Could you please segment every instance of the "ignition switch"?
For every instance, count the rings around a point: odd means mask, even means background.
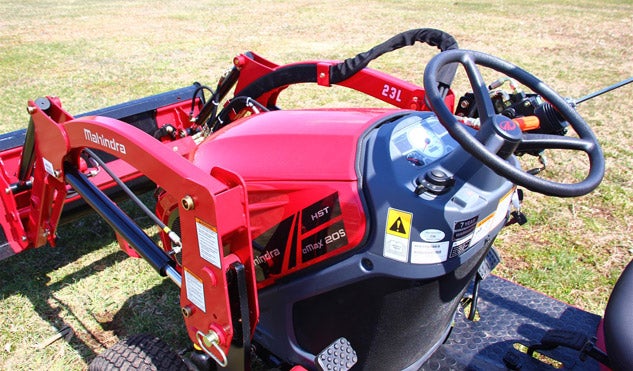
[[[439,169],[432,169],[427,172],[423,175],[420,175],[416,180],[417,188],[416,186],[415,192],[418,196],[426,192],[436,195],[442,194],[448,191],[453,184],[455,183],[454,178],[448,175],[443,171]]]

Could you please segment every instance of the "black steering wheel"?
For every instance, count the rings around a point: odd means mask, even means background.
[[[597,187],[603,178],[605,166],[604,156],[596,137],[582,117],[560,96],[539,79],[526,71],[510,63],[496,57],[480,52],[458,49],[441,52],[433,57],[424,71],[424,86],[428,104],[451,136],[469,153],[498,174],[519,185],[533,191],[552,196],[565,197],[573,197],[587,194]],[[502,73],[526,86],[546,100],[567,121],[577,134],[579,138],[555,135],[523,133],[518,125],[505,116],[496,113],[487,87],[477,66],[483,66]],[[589,159],[589,171],[582,181],[575,183],[565,183],[552,181],[533,175],[510,163],[507,159],[517,149],[522,151],[544,149],[561,149],[585,152]],[[452,63],[458,63],[463,65],[472,88],[481,124],[479,132],[474,136],[457,119],[445,104],[438,87],[437,77],[441,68]]]

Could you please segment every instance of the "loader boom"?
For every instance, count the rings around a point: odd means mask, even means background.
[[[22,216],[10,192],[11,186],[8,175],[3,170],[2,185],[6,191],[3,196],[4,231],[11,231],[7,237],[9,246],[16,252],[29,247],[38,247],[55,241],[55,233],[67,195],[74,191],[105,219],[119,235],[153,266],[161,275],[170,277],[181,289],[181,306],[186,313],[185,321],[191,340],[208,348],[221,359],[226,357],[234,334],[227,276],[236,264],[242,266],[247,300],[251,309],[249,322],[253,326],[247,330],[251,333],[257,320],[257,303],[245,190],[243,182],[236,174],[216,167],[207,175],[183,157],[195,144],[191,135],[165,145],[138,128],[115,119],[101,116],[87,116],[76,119],[63,110],[58,100],[49,98],[50,107],[45,111],[32,101],[28,104],[33,123],[34,163],[28,209]],[[83,148],[91,148],[113,156],[149,179],[174,199],[181,200],[179,209],[183,251],[182,270],[177,270],[171,258],[160,248],[99,189],[82,171],[87,166],[82,162],[81,153]],[[219,207],[230,212],[217,213]]]

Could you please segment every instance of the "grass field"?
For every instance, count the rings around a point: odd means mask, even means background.
[[[633,1],[433,1],[252,1],[238,2],[205,0],[190,3],[177,1],[4,1],[0,2],[0,133],[27,127],[26,101],[45,95],[59,96],[68,112],[79,113],[199,82],[213,85],[237,53],[250,50],[280,64],[309,59],[345,59],[365,50],[404,30],[425,27],[439,28],[453,35],[462,48],[480,50],[506,59],[537,75],[563,95],[576,98],[631,76],[633,64],[629,47],[633,44]],[[46,369],[56,370],[83,369],[94,356],[127,334],[151,331],[181,349],[187,342],[178,308],[178,292],[172,283],[157,276],[145,262],[127,258],[118,248],[109,227],[96,217],[88,217],[60,229],[59,247],[35,249],[3,261],[0,275],[0,369],[15,370]],[[530,223],[505,229],[496,244],[503,258],[498,274],[600,315],[618,274],[632,258],[633,139],[628,127],[633,118],[627,103],[633,88],[629,86],[582,104],[578,109],[599,137],[607,159],[607,173],[601,186],[593,194],[575,199],[554,199],[528,192],[523,209]],[[390,53],[370,65],[421,85],[424,65],[437,50],[421,46]],[[283,107],[366,105],[364,98],[341,89],[299,88],[284,96]],[[572,167],[568,158],[552,156],[551,174],[564,173]],[[47,339],[66,327],[73,330],[67,341],[57,341],[45,346]]]

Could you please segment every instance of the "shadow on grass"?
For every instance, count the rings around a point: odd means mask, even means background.
[[[180,310],[179,301],[179,292],[172,282],[166,279],[160,284],[139,294],[129,297],[121,309],[108,321],[100,321],[104,331],[112,331],[119,339],[142,333],[148,333],[158,336],[175,350],[180,350],[190,345]]]
[[[25,251],[2,262],[4,267],[0,273],[0,296],[5,297],[16,295],[21,295],[27,298],[31,303],[35,312],[44,320],[56,328],[72,327],[60,315],[61,311],[68,308],[63,305],[53,307],[50,302],[56,292],[65,286],[69,285],[93,274],[98,269],[113,265],[127,258],[126,254],[119,252],[111,253],[65,277],[59,281],[49,285],[49,273],[73,263],[84,255],[102,247],[112,233],[105,231],[106,226],[94,220],[83,220],[81,224],[90,224],[94,236],[104,236],[100,238],[85,239],[81,241],[77,238],[63,239],[57,248],[44,247]],[[74,335],[68,343],[85,359],[92,359],[95,355],[91,347],[78,337]],[[61,235],[70,230],[73,226],[67,225],[59,229]],[[79,229],[75,229],[72,235],[86,230],[86,226]],[[72,248],[68,246],[78,246]]]
[[[90,363],[97,353],[111,345],[112,337],[109,333],[122,337],[139,333],[151,333],[160,337],[176,349],[187,338],[179,308],[179,291],[169,279],[139,294],[129,297],[117,312],[105,317],[98,313],[87,313],[101,325],[102,331],[91,329],[83,322],[89,319],[83,314],[73,313],[71,307],[55,296],[58,292],[108,268],[113,267],[129,258],[124,252],[117,250],[108,253],[106,247],[114,241],[114,233],[107,224],[95,215],[89,215],[71,224],[64,225],[59,228],[60,239],[57,248],[45,247],[29,250],[4,260],[0,275],[0,298],[7,298],[14,295],[19,295],[28,299],[36,315],[56,329],[73,328],[75,335],[68,340],[68,344],[86,364]],[[90,264],[82,265],[80,257],[104,248],[103,254]],[[55,271],[74,264],[72,272],[53,282],[50,277]],[[149,227],[148,222],[141,221],[141,228]]]

